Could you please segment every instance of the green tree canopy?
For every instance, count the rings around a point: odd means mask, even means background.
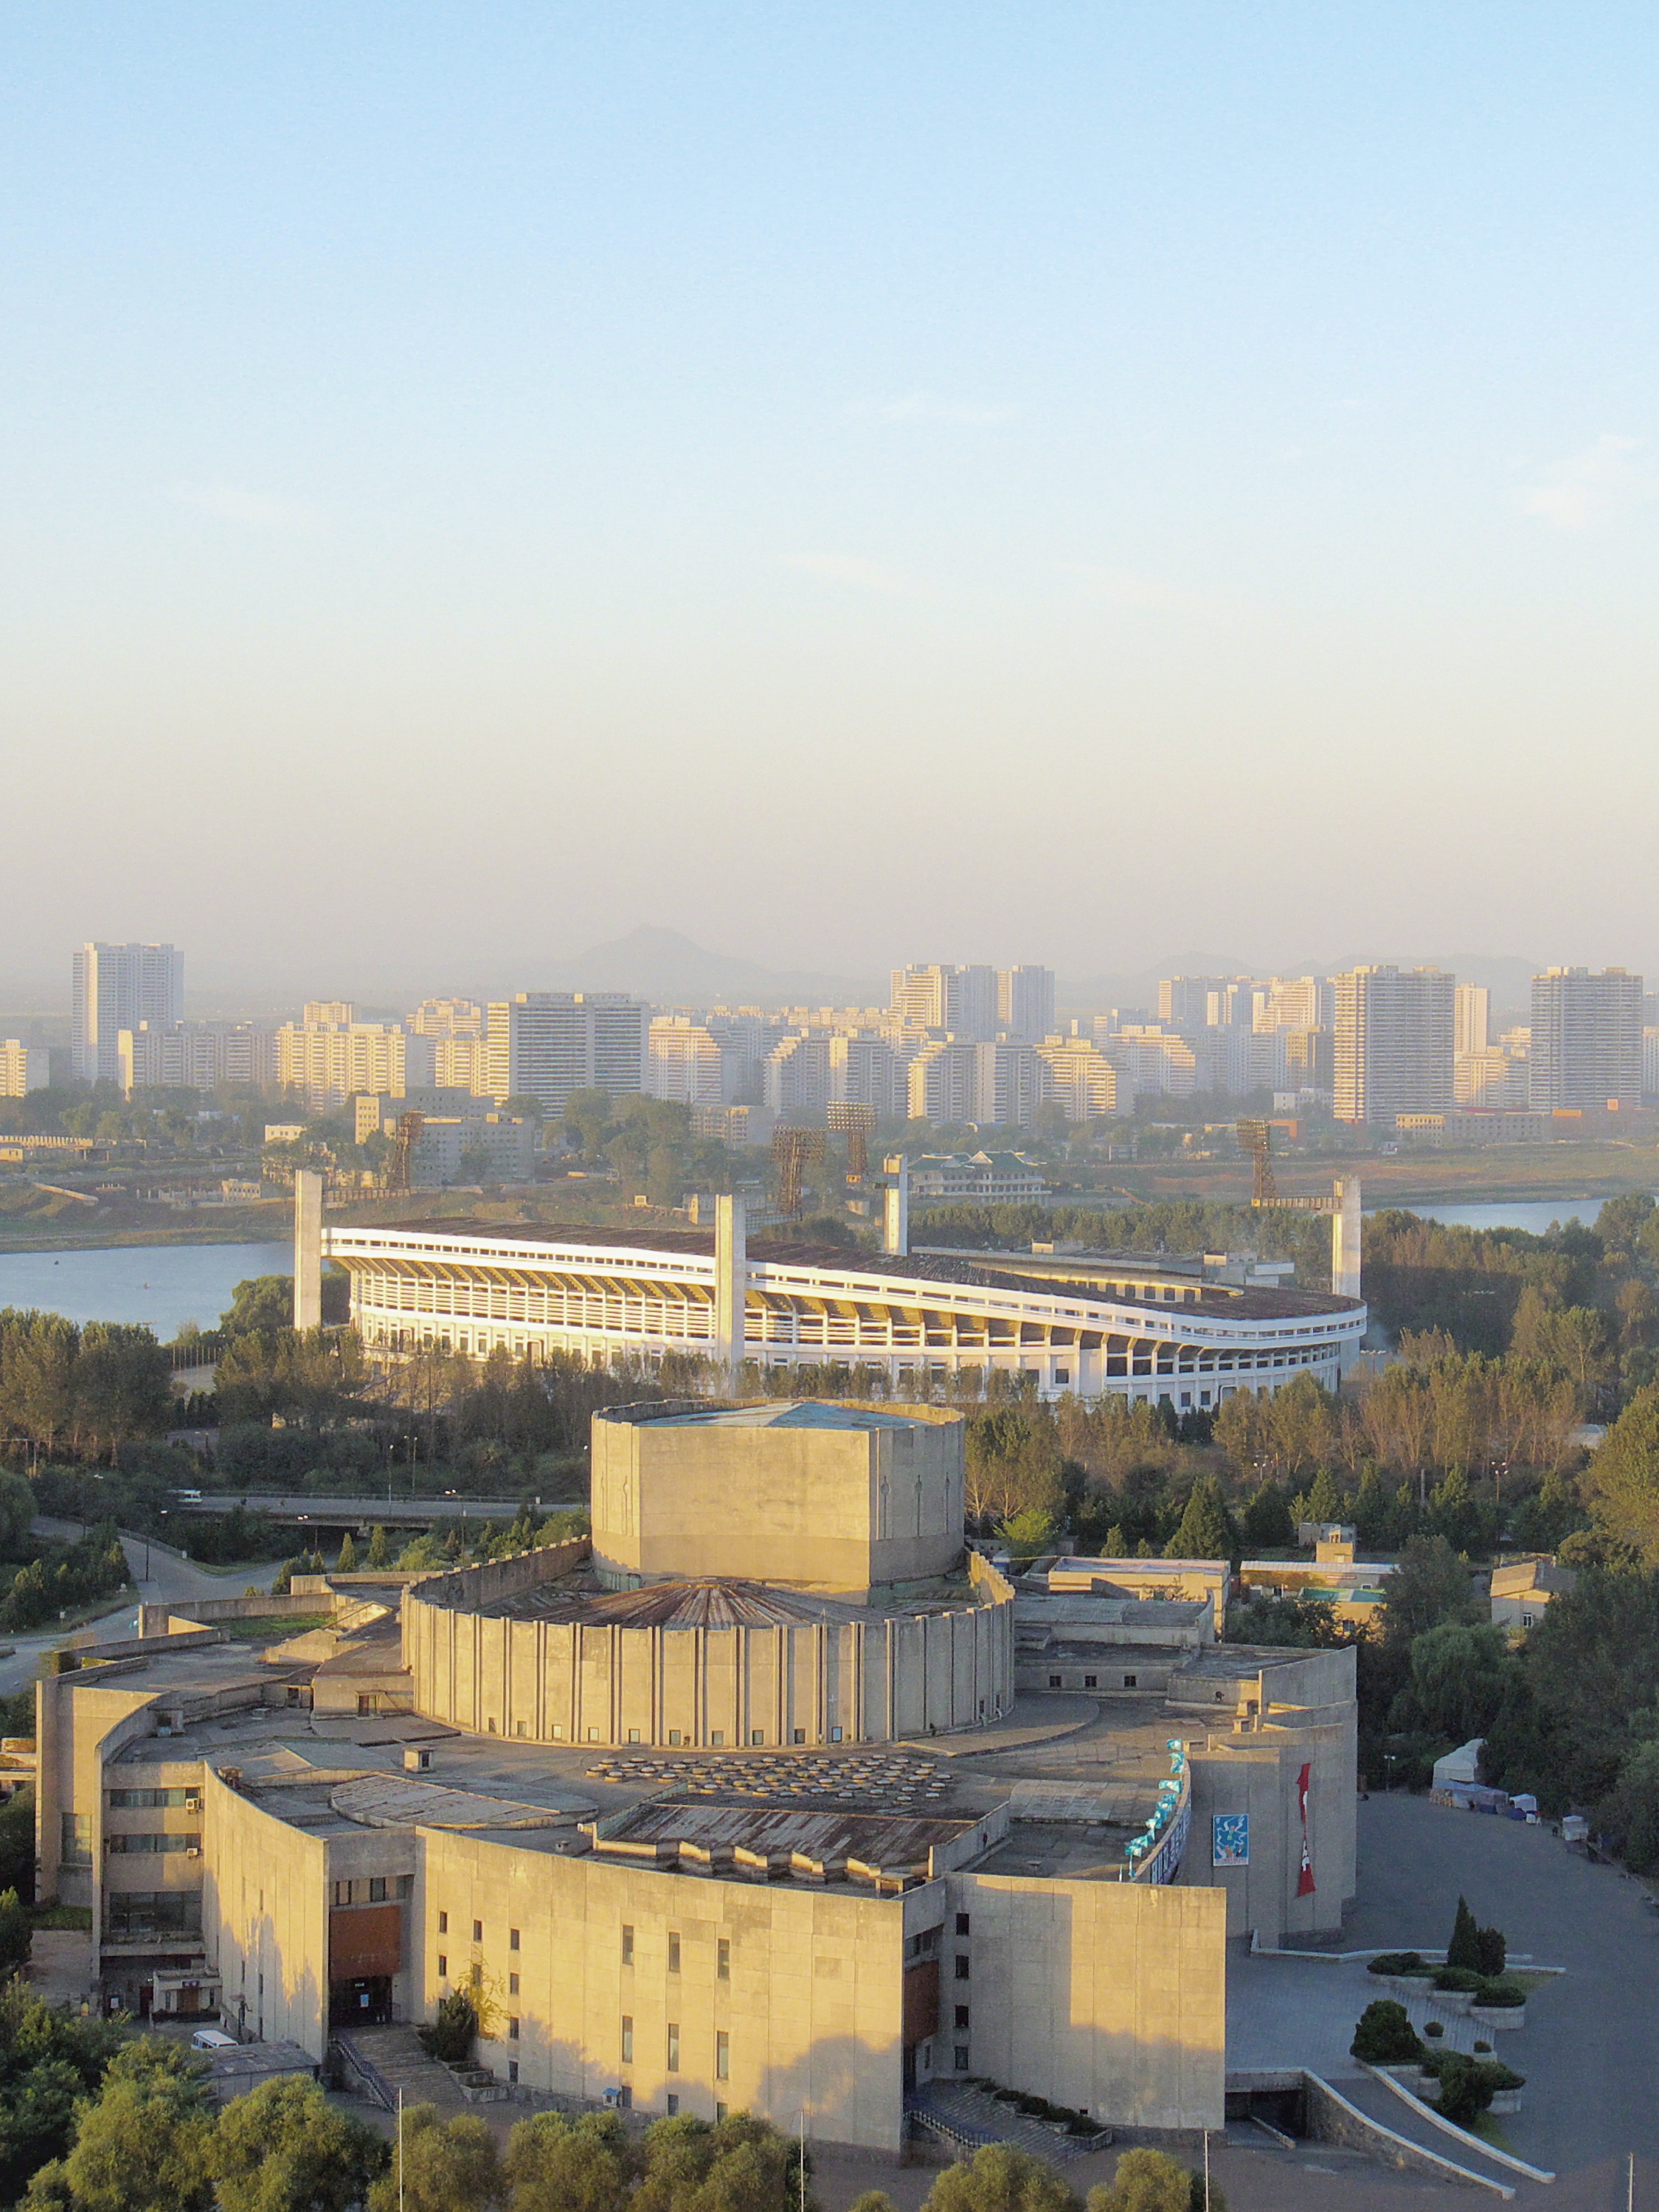
[[[227,1335],[238,1336],[259,1332],[272,1334],[292,1327],[294,1319],[294,1282],[291,1275],[273,1273],[243,1280],[234,1286],[232,1306],[222,1315],[218,1328]]]
[[[375,2130],[329,2103],[319,2087],[310,2079],[287,2077],[271,2080],[227,2105],[213,2133],[208,2168],[216,2185],[218,2212],[346,2212],[361,2202],[387,2162],[387,2144]]]
[[[1659,1384],[1639,1389],[1592,1456],[1584,1480],[1597,1516],[1613,1534],[1633,1547],[1649,1565],[1659,1565]]]
[[[642,2165],[619,2115],[609,2112],[574,2119],[559,2112],[544,2112],[517,2123],[511,2131],[503,2168],[511,2192],[512,2212],[624,2212],[633,2184]]]
[[[1217,1478],[1201,1475],[1194,1484],[1178,1525],[1165,1547],[1165,1556],[1171,1559],[1229,1559],[1237,1556],[1237,1537]]]
[[[207,2158],[214,2123],[204,2082],[205,2065],[177,2045],[146,2038],[125,2044],[111,2063],[99,2097],[82,2115],[64,2167],[64,2179],[77,2212],[209,2212],[214,2198]]]
[[[1381,1610],[1382,1632],[1386,1643],[1408,1645],[1415,1638],[1443,1623],[1477,1620],[1481,1611],[1473,1595],[1468,1569],[1441,1535],[1411,1538],[1403,1548],[1398,1567],[1389,1578],[1385,1601]]]
[[[1077,2195],[1050,2165],[1014,2147],[995,2142],[978,2148],[971,2160],[957,2162],[942,2170],[926,2199],[925,2212],[1081,2212]]]
[[[472,2114],[464,2114],[446,2124],[430,2105],[417,2105],[404,2112],[400,2142],[394,2142],[388,2166],[369,2187],[368,2212],[483,2212],[501,2197],[501,2166],[495,2139],[485,2122]]]
[[[1446,1622],[1414,1638],[1410,1647],[1410,1690],[1425,1728],[1458,1744],[1485,1735],[1501,1707],[1516,1668],[1502,1631],[1490,1626]]]
[[[1204,2176],[1169,2154],[1149,2147],[1128,2150],[1119,2160],[1112,2184],[1091,2190],[1087,2212],[1205,2212]],[[1207,2212],[1226,2212],[1225,2200],[1218,2186],[1211,2182]]]

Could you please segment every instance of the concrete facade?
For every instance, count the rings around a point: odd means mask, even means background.
[[[789,1402],[725,1412],[690,1411],[653,1419],[600,1413],[592,1425],[592,1498],[594,1559],[602,1580],[618,1589],[671,1577],[730,1576],[861,1595],[873,1586],[946,1574],[963,1556],[965,1428],[960,1413],[943,1408],[803,1406]]]

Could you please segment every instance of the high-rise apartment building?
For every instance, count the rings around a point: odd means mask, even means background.
[[[410,1017],[408,1027],[414,1034],[447,1038],[481,1038],[484,1033],[484,1008],[471,1000],[453,999],[429,999],[422,1002]]]
[[[998,972],[998,1029],[1000,1033],[1015,1041],[1038,1042],[1054,1032],[1055,981],[1054,972],[1042,966],[1022,965]]]
[[[0,1041],[0,1097],[16,1099],[50,1085],[50,1054],[47,1048],[24,1045],[19,1039]]]
[[[1050,1036],[1036,1049],[1047,1069],[1047,1095],[1060,1107],[1068,1122],[1083,1123],[1115,1115],[1132,1103],[1133,1090],[1092,1040],[1075,1034]]]
[[[118,1041],[120,1030],[147,1024],[163,1029],[179,1023],[182,1011],[182,954],[172,945],[88,943],[75,951],[72,974],[73,1069],[77,1079],[90,1083],[119,1081]]]
[[[1188,1097],[1201,1087],[1199,1054],[1184,1035],[1161,1024],[1114,1024],[1103,1031],[1100,1021],[1096,1021],[1097,1039],[1104,1055],[1121,1073],[1132,1096],[1145,1094]]]
[[[1643,978],[1616,968],[1594,974],[1585,968],[1553,968],[1532,979],[1528,1101],[1531,1110],[1627,1109],[1638,1103],[1643,1086],[1642,1030]]]
[[[1457,1054],[1486,1053],[1490,1044],[1490,990],[1486,987],[1459,984],[1455,991],[1455,1049]]]
[[[735,1071],[737,1055],[727,1051],[711,1024],[683,1014],[659,1014],[650,1021],[647,1036],[647,1090],[653,1097],[690,1104],[729,1103],[733,1092],[731,1077]]]
[[[1334,1111],[1338,1120],[1391,1130],[1400,1114],[1445,1113],[1452,1108],[1455,980],[1449,972],[1435,969],[1400,969],[1393,965],[1362,966],[1334,978]]]
[[[532,992],[489,1006],[486,1040],[490,1089],[495,1096],[534,1097],[549,1117],[562,1115],[573,1091],[600,1089],[614,1096],[646,1091],[649,1006],[625,994]]]
[[[145,1023],[119,1031],[118,1040],[118,1082],[129,1096],[137,1089],[179,1089],[207,1093],[224,1086],[258,1090],[269,1089],[279,1080],[276,1033],[270,1029],[246,1024],[190,1021],[162,1028]]]
[[[276,1079],[281,1087],[297,1090],[313,1109],[325,1110],[359,1093],[403,1097],[409,1089],[433,1086],[434,1079],[434,1040],[413,1035],[397,1024],[322,1020],[283,1025],[276,1034]]]
[[[915,964],[891,971],[891,1014],[901,1025],[912,1030],[949,1031],[960,1042],[991,1041],[998,1035],[1004,977],[988,965]],[[1018,993],[1023,1008],[1042,993],[1040,985],[1022,981]],[[1045,971],[1008,970],[1006,976],[1034,976]]]

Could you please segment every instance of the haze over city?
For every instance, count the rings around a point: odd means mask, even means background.
[[[646,921],[778,968],[874,977],[918,951],[988,960],[1012,944],[1069,976],[1136,973],[1194,948],[1260,969],[1482,954],[1659,968],[1649,888],[1655,685],[1652,204],[1638,156],[1654,90],[1655,24],[1634,8],[1029,9],[872,9],[428,8],[238,17],[186,6],[145,21],[98,5],[11,16],[0,152],[6,206],[4,712],[10,818],[0,995],[58,1001],[64,945],[88,936],[191,944],[193,985],[217,1002],[259,994],[518,986]]]

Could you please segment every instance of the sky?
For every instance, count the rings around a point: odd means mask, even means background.
[[[70,946],[86,937],[176,940],[202,994],[536,988],[543,971],[645,922],[777,966],[875,974],[902,959],[1039,960],[1068,975],[1134,971],[1181,945],[1211,945],[1260,967],[1443,949],[1659,969],[1652,854],[1659,805],[1657,15],[1640,6],[1103,4],[659,5],[104,6],[64,3],[0,15],[0,1003],[66,1001]]]

